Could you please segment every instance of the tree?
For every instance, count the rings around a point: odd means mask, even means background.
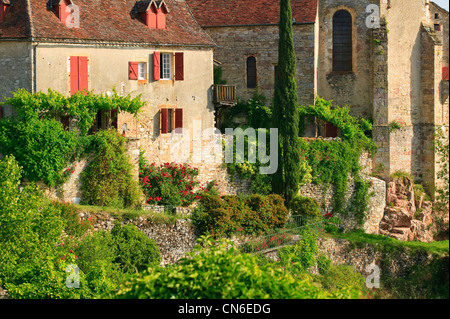
[[[279,144],[278,157],[279,169],[274,175],[272,180],[274,192],[284,196],[288,207],[291,200],[298,192],[300,175],[299,165],[300,159],[300,147],[298,137],[299,123],[297,87],[295,78],[296,68],[296,61],[292,29],[292,13],[290,0],[280,0],[279,44],[278,71],[278,76],[276,80],[275,87],[273,105],[273,124],[279,131]]]

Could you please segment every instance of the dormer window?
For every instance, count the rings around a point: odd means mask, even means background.
[[[3,22],[10,5],[11,5],[11,1],[9,0],[0,0],[0,23],[2,23]]]
[[[142,20],[149,28],[154,29],[166,29],[166,17],[169,12],[167,6],[163,0],[160,1],[152,0],[147,2],[140,6],[138,10]]]
[[[59,21],[62,23],[66,23],[67,18],[70,16],[70,10],[66,10],[68,6],[73,4],[74,3],[70,0],[56,0],[54,4],[55,8],[56,6],[56,11],[58,15]]]

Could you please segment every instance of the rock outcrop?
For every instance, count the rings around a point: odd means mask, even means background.
[[[395,178],[389,183],[387,195],[387,205],[384,212],[384,216],[380,224],[380,233],[394,237],[400,240],[404,240],[408,241],[415,240],[429,242],[433,240],[433,234],[430,228],[433,222],[432,214],[432,202],[424,200],[424,196],[421,196],[416,203],[414,191],[414,183],[408,176]]]

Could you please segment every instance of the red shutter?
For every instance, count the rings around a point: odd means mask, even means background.
[[[442,80],[448,80],[449,78],[449,67],[447,66],[448,67],[443,67],[442,70]]]
[[[157,16],[156,14],[157,22],[157,28],[160,29],[165,29],[166,27],[166,15],[165,10],[164,10],[161,8],[158,9],[157,10]]]
[[[129,79],[132,80],[137,80],[138,78],[138,62],[129,62]]]
[[[168,133],[168,109],[161,109],[160,112],[161,116],[160,117],[161,124],[160,122],[161,131],[161,134],[165,134]]]
[[[79,90],[79,69],[78,64],[79,66],[79,61],[77,56],[71,56],[70,59],[70,94],[73,95]]]
[[[176,53],[175,54],[175,80],[181,81],[184,80],[184,53],[180,52]]]
[[[154,52],[154,57],[153,61],[154,65],[153,64],[154,70],[154,80],[160,80],[160,53],[158,52]]]
[[[157,29],[157,11],[153,3],[151,7],[147,12],[146,15],[146,23],[149,28]]]
[[[82,93],[86,95],[88,93],[84,91],[88,91],[89,90],[88,83],[88,58],[86,57],[79,57],[79,90],[84,92]]]
[[[179,128],[183,128],[183,109],[175,109],[175,129]]]

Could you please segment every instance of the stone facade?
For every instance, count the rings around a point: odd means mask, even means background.
[[[436,177],[437,161],[433,149],[434,132],[439,126],[448,125],[448,81],[442,81],[442,67],[448,67],[448,12],[428,0],[412,2],[408,0],[321,0],[314,2],[291,0],[294,18],[299,3],[307,7],[306,11],[315,16],[315,20],[310,17],[301,24],[293,23],[293,34],[297,58],[297,82],[300,104],[311,104],[315,95],[333,101],[336,105],[349,106],[351,115],[373,119],[373,139],[379,148],[374,160],[374,169],[388,183],[391,174],[399,170],[408,172],[425,185],[431,194],[440,182]],[[238,98],[249,99],[255,90],[246,88],[246,74],[245,61],[248,56],[255,56],[257,64],[258,83],[269,101],[273,92],[274,66],[277,62],[277,25],[265,24],[266,12],[275,9],[257,5],[247,14],[248,24],[241,18],[238,26],[233,17],[224,17],[216,12],[230,10],[221,7],[222,1],[209,1],[187,0],[194,7],[193,11],[203,28],[219,44],[213,55],[221,64],[224,79],[237,87]],[[351,16],[352,71],[333,71],[333,16],[338,10],[346,10]],[[396,121],[403,127],[400,131],[390,131],[390,125]],[[374,23],[378,18],[379,26]]]
[[[278,62],[278,25],[267,26],[257,25],[255,26],[243,26],[205,27],[206,31],[218,45],[214,52],[214,58],[221,63],[222,73],[222,79],[227,81],[227,85],[235,85],[238,98],[248,100],[257,92],[262,93],[270,102],[273,96],[275,81],[275,69]],[[302,85],[298,85],[299,103],[305,105],[313,104],[316,91],[314,85],[316,78],[314,61],[315,57],[315,24],[293,24],[294,43],[297,61],[297,70],[296,75]],[[249,56],[256,57],[257,79],[257,88],[247,88],[247,77],[246,61]]]

